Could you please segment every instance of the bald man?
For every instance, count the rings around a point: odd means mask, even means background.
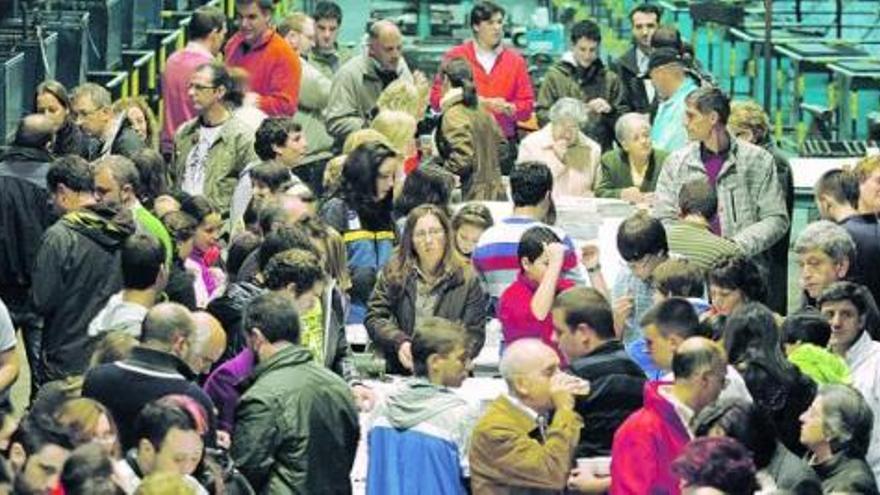
[[[657,381],[649,382],[645,387],[643,407],[631,415],[616,432],[612,448],[611,483],[611,493],[628,494],[658,493],[681,494],[678,478],[670,471],[671,464],[682,452],[693,436],[690,426],[692,419],[704,408],[715,401],[726,383],[727,358],[721,345],[702,337],[691,337],[678,344],[672,359],[673,382]]]
[[[521,339],[508,346],[500,364],[500,369],[510,391],[492,402],[474,429],[469,459],[471,468],[471,488],[474,493],[505,493],[518,489],[538,489],[560,491],[564,490],[583,421],[574,410],[574,395],[588,393],[588,384],[576,377],[560,372],[558,356],[553,349],[537,339]],[[552,422],[548,421],[552,411]]]
[[[195,334],[192,347],[190,348],[185,361],[197,375],[203,375],[209,372],[214,364],[220,359],[226,347],[226,333],[220,321],[208,312],[200,311],[192,313],[195,324]]]
[[[368,125],[379,95],[390,83],[399,78],[412,81],[413,77],[402,55],[402,36],[399,29],[392,21],[380,20],[370,25],[367,53],[352,58],[341,67],[334,77],[329,96],[329,103],[324,113],[328,131],[339,148],[349,134]]]

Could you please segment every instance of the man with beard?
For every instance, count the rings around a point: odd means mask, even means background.
[[[110,297],[122,288],[121,248],[125,240],[134,230],[131,212],[97,203],[93,193],[94,185],[89,164],[79,157],[68,156],[57,160],[48,171],[46,181],[55,206],[64,215],[44,233],[34,266],[32,281],[32,302],[35,309],[45,320],[42,337],[42,356],[43,376],[31,377],[39,384],[84,372],[91,354],[87,327]]]

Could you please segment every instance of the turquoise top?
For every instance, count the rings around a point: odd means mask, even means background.
[[[688,137],[684,121],[686,106],[685,100],[689,94],[699,88],[690,77],[686,77],[679,89],[668,99],[660,103],[654,121],[651,133],[652,145],[656,148],[671,153],[685,146],[688,142]]]

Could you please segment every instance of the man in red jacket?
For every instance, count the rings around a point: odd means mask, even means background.
[[[672,463],[682,452],[693,436],[690,426],[691,421],[702,409],[715,401],[726,382],[727,359],[721,346],[710,340],[700,337],[692,337],[681,343],[674,354],[672,365],[675,377],[674,382],[653,381],[645,385],[643,407],[632,414],[619,428],[615,434],[612,447],[611,495],[659,493],[677,495],[681,493],[679,481],[670,468]]]
[[[452,48],[444,55],[443,62],[458,57],[466,58],[471,66],[477,91],[482,105],[492,112],[502,129],[512,150],[509,156],[509,162],[515,161],[517,138],[517,122],[528,120],[532,115],[534,104],[534,93],[525,60],[517,51],[502,44],[505,10],[491,1],[481,1],[474,6],[470,14],[470,24],[474,34],[474,39]],[[442,79],[438,72],[431,91],[431,103],[433,108],[439,111],[440,106]],[[503,173],[507,173],[510,169],[502,163]]]
[[[273,0],[236,0],[236,10],[240,24],[240,30],[225,44],[226,65],[244,68],[250,75],[250,85],[253,92],[245,96],[245,103],[254,103],[269,116],[290,116],[296,113],[301,75],[301,67],[299,57],[286,41],[276,33],[271,23],[273,12]]]

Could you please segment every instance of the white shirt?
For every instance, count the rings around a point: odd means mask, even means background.
[[[503,48],[500,43],[494,50],[484,50],[475,40],[474,44],[475,48],[475,55],[478,62],[487,74],[489,74],[493,68]]]
[[[208,153],[211,147],[218,138],[223,127],[223,124],[212,127],[200,126],[199,131],[198,143],[193,147],[186,161],[183,179],[181,185],[181,189],[185,192],[191,195],[203,195],[206,175]]]
[[[846,353],[845,359],[850,369],[853,386],[863,395],[874,415],[874,420],[869,449],[866,456],[866,461],[871,468],[877,480],[880,480],[880,342],[873,341],[867,331],[863,331],[862,335],[856,340]]]

